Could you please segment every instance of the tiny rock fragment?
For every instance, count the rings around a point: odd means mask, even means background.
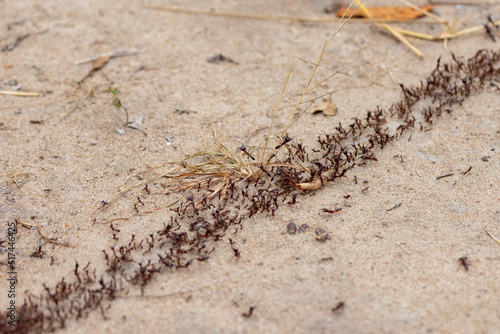
[[[316,236],[316,240],[323,243],[330,239],[330,237],[329,233],[324,230],[325,229],[320,228],[316,228],[315,230]]]
[[[307,224],[302,224],[298,229],[298,233],[302,233],[306,232],[309,227]]]
[[[291,222],[287,224],[287,228],[286,229],[288,234],[295,234],[297,231],[297,225],[295,223]]]
[[[481,159],[482,161],[487,162],[488,162],[488,158],[485,156],[484,155]]]
[[[329,116],[333,116],[336,114],[337,110],[334,104],[331,99],[331,95],[328,101],[319,105],[315,106],[311,109],[310,114],[314,114],[319,112],[323,112],[323,114]]]

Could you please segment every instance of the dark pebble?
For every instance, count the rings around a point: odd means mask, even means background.
[[[330,239],[330,235],[324,229],[320,228],[316,228],[315,230],[316,236],[316,240],[320,242],[325,242]]]
[[[483,160],[481,161],[488,162],[488,160],[486,156],[484,156],[480,159]]]
[[[323,229],[318,227],[318,228],[315,229],[315,231],[316,235],[320,235],[324,233],[325,233],[327,232]]]
[[[302,233],[306,232],[309,227],[307,224],[302,224],[298,229],[298,233]]]
[[[297,231],[297,225],[295,223],[291,222],[287,224],[287,233],[291,234],[295,234]]]

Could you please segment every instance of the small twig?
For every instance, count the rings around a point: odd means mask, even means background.
[[[485,25],[480,25],[453,32],[446,31],[438,35],[431,35],[412,31],[400,28],[392,28],[397,31],[403,35],[405,35],[422,39],[431,41],[444,40],[455,38],[476,32],[482,31],[485,29]],[[492,22],[494,23],[489,22],[486,26],[491,27],[495,27],[500,25],[500,20],[499,20]]]
[[[62,117],[61,118],[60,120],[62,120],[66,118],[71,115],[71,114],[82,106],[83,106],[83,101],[80,101],[76,106],[72,108],[69,112]]]
[[[46,235],[39,226],[21,221],[16,221],[16,222],[24,226],[32,227],[36,228],[42,237],[47,241],[51,243],[66,247],[69,247],[68,243],[62,243],[55,241]]]
[[[473,167],[471,165],[466,171],[462,173],[464,175],[468,173]]]
[[[446,173],[448,174],[441,175],[436,177],[437,180],[447,177],[450,177],[454,175],[453,173]]]
[[[15,41],[11,43],[6,45],[1,49],[0,48],[0,52],[12,51],[13,50],[25,39],[31,36],[29,35],[31,34],[27,34],[19,36],[18,36]]]
[[[121,57],[130,56],[140,54],[146,52],[146,51],[147,50],[143,49],[131,48],[133,49],[126,49],[113,52],[99,55],[99,56],[94,57],[80,60],[75,62],[75,65],[79,65],[87,63],[92,62],[101,58],[108,57],[111,59]]]
[[[399,2],[415,10],[432,19],[439,23],[444,24],[448,26],[450,24],[449,23],[440,17],[424,9],[413,4],[406,0],[396,0]]]
[[[395,209],[399,208],[402,204],[402,202],[398,203],[400,204],[397,204],[390,208],[386,210],[388,212]]]
[[[160,6],[146,5],[145,8],[155,10],[175,13],[192,14],[196,14],[212,16],[218,16],[265,20],[289,21],[296,22],[307,22],[330,23],[341,23],[343,18],[337,18],[311,17],[289,16],[285,16],[260,14],[229,12],[220,12],[176,7]],[[370,18],[351,18],[349,22],[356,23],[371,23],[390,22],[401,23],[401,21]]]
[[[7,95],[23,97],[37,97],[41,95],[39,93],[29,92],[25,92],[7,91],[0,91],[0,95]]]
[[[386,23],[375,23],[376,25],[392,34],[393,36],[399,40],[409,48],[416,54],[421,57],[425,56],[414,46],[397,30]],[[373,18],[373,16],[370,12],[360,1],[361,0],[355,0],[357,5],[358,5],[360,10],[362,10],[365,15],[369,18]]]
[[[500,244],[500,240],[494,236],[488,231],[486,229],[486,233],[494,240],[499,244]]]
[[[429,0],[429,3],[432,4],[446,6],[455,6],[459,5],[464,6],[483,6],[491,4],[491,1],[486,0],[482,1],[477,0],[471,1],[441,1]]]

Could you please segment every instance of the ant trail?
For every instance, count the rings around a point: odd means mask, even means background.
[[[319,137],[315,146],[306,151],[302,143],[289,137],[281,138],[289,153],[287,157],[268,162],[269,169],[256,182],[249,180],[239,188],[234,185],[239,179],[231,176],[235,169],[229,173],[218,176],[222,183],[213,186],[220,189],[219,198],[211,201],[204,194],[186,196],[195,186],[191,183],[183,184],[178,188],[186,191],[179,203],[172,208],[173,212],[161,228],[148,231],[142,239],[132,234],[128,241],[120,241],[125,237],[113,238],[115,243],[103,251],[103,263],[82,268],[76,262],[74,271],[60,280],[53,286],[44,285],[44,291],[37,295],[28,294],[23,304],[19,305],[19,317],[14,328],[7,325],[7,311],[0,311],[0,332],[33,333],[53,331],[85,318],[93,311],[107,310],[114,300],[126,296],[131,289],[140,289],[143,296],[146,287],[157,277],[190,267],[193,263],[207,261],[220,242],[226,242],[230,236],[241,230],[246,219],[258,214],[273,215],[282,206],[296,205],[300,189],[312,191],[326,183],[342,178],[347,171],[375,159],[375,153],[410,131],[417,131],[416,122],[408,117],[424,112],[422,121],[429,125],[443,112],[451,113],[453,107],[461,105],[465,98],[486,87],[500,74],[500,54],[482,50],[470,59],[449,64],[439,63],[430,76],[419,86],[402,88],[403,98],[386,109],[378,108],[367,112],[366,117],[344,126],[340,124],[331,131]],[[315,155],[305,160],[311,170],[305,173],[290,162],[294,156],[301,156],[310,153]],[[394,133],[383,127],[389,120],[401,121],[401,127]],[[200,172],[199,165],[184,165],[179,178],[189,175],[186,171]],[[428,102],[430,106],[422,110],[416,110],[413,106],[419,99]],[[468,87],[459,84],[464,74],[471,78]],[[240,258],[245,255],[231,244],[235,257]],[[328,234],[320,231],[317,240],[325,242]],[[332,214],[341,210],[324,208],[323,213]],[[110,228],[114,235],[121,232],[114,223]],[[221,157],[217,157],[217,163],[225,163]],[[490,233],[486,231],[496,242],[500,241]],[[297,234],[304,230],[302,226],[297,229]],[[365,138],[359,141],[360,131]],[[227,151],[225,157],[235,155]]]

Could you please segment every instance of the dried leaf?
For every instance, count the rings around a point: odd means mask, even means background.
[[[317,178],[312,181],[313,182],[305,183],[300,183],[296,185],[297,188],[301,190],[309,190],[313,191],[318,189],[322,186],[322,182],[321,179]]]
[[[92,61],[92,67],[91,71],[94,71],[100,69],[105,65],[106,65],[110,58],[109,56],[102,56]]]
[[[311,109],[310,114],[314,114],[318,112],[322,112],[326,115],[329,116],[333,116],[336,114],[337,110],[334,104],[331,99],[330,95],[328,102],[326,102],[316,106]]]
[[[367,8],[373,16],[373,18],[379,19],[390,20],[409,20],[418,18],[424,15],[420,12],[409,7],[396,6],[394,7],[373,7]],[[352,17],[367,17],[361,10],[355,9],[351,9],[347,10],[347,7],[340,5],[336,15],[338,18],[343,16],[348,17],[352,15]],[[431,13],[435,5],[428,5],[426,6],[422,6],[421,8]]]
[[[79,81],[80,84],[84,82],[87,78],[91,77],[95,72],[99,70],[106,65],[110,58],[109,56],[102,56],[92,61],[92,67],[90,71]]]

